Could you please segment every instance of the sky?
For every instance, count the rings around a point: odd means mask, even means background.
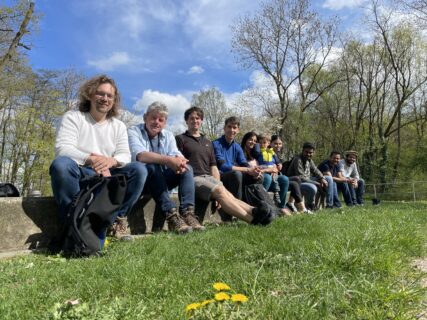
[[[231,51],[231,34],[230,27],[237,17],[252,13],[259,9],[261,1],[235,0],[88,0],[35,0],[37,12],[42,14],[39,24],[39,32],[31,36],[32,49],[28,54],[30,63],[34,69],[48,69],[57,70],[73,68],[87,76],[105,73],[115,79],[124,99],[124,104],[129,111],[141,114],[150,103],[156,100],[164,101],[169,107],[171,115],[182,117],[183,111],[189,107],[192,95],[202,89],[216,87],[225,94],[228,101],[250,87],[256,86],[263,76],[260,70],[244,70],[236,62],[236,58]],[[342,22],[342,28],[350,28],[366,0],[312,0],[313,8],[322,16],[337,15]]]

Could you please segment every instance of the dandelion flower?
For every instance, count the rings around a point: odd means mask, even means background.
[[[233,294],[231,297],[231,299],[233,302],[244,303],[248,301],[248,297],[242,294]]]
[[[201,303],[192,303],[188,305],[187,305],[185,309],[187,311],[185,312],[189,312],[197,309],[200,307],[201,307]]]
[[[230,290],[230,288],[227,284],[220,282],[218,282],[213,284],[213,288],[218,291],[221,291]]]
[[[108,247],[110,243],[111,242],[107,239],[109,238],[105,239],[104,243],[104,247]]]
[[[221,292],[215,294],[215,300],[219,301],[223,301],[231,299],[230,298],[230,297],[227,293]]]
[[[215,300],[211,299],[207,300],[201,302],[201,306],[205,306],[211,303],[215,302]]]

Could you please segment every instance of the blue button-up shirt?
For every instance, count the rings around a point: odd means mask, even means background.
[[[150,140],[144,124],[139,124],[132,127],[128,129],[128,133],[129,145],[131,153],[131,157],[132,161],[136,161],[137,155],[142,152],[154,152],[158,153],[162,155],[173,156],[180,155],[178,156],[183,156],[181,152],[177,149],[176,141],[173,133],[165,129],[160,132],[158,136]]]

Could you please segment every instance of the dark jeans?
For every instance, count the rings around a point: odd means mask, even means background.
[[[280,199],[279,208],[284,208],[286,204],[285,202],[286,198],[286,195],[288,191],[289,184],[289,180],[287,176],[283,175],[279,175],[278,177],[277,175],[277,183],[279,187],[279,197]],[[268,191],[275,192],[275,185],[271,182],[273,182],[273,178],[271,174],[265,173],[263,175],[264,178],[263,185],[267,192]]]
[[[364,197],[365,188],[365,184],[363,179],[359,179],[358,182],[358,188],[354,188],[351,184],[343,183],[339,183],[337,184],[338,188],[343,194],[344,199],[347,205],[350,206],[358,204],[363,204],[364,202],[363,195]]]
[[[86,177],[97,175],[91,167],[81,167],[73,160],[68,157],[61,156],[56,158],[52,163],[50,167],[51,182],[54,197],[59,207],[59,219],[64,222],[68,208],[72,201],[74,196],[80,191],[80,180]],[[140,163],[133,162],[123,167],[110,169],[111,174],[124,174],[127,179],[127,191],[121,208],[116,212],[116,216],[125,216],[141,195],[147,176],[147,171],[144,165]]]
[[[166,169],[157,164],[147,164],[148,177],[144,192],[145,193],[150,193],[156,203],[167,216],[168,212],[173,208],[177,207],[170,197],[169,191],[178,186],[178,195],[180,203],[179,207],[179,211],[182,212],[187,208],[195,205],[195,191],[192,167],[188,165],[188,169],[182,174],[177,174],[168,168]]]

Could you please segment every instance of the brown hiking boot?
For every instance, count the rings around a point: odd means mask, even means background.
[[[170,213],[167,217],[166,219],[168,224],[168,228],[170,232],[171,231],[179,233],[185,233],[192,232],[192,227],[188,225],[187,224],[184,220],[177,212],[175,208],[174,208],[168,213]]]
[[[188,207],[181,215],[185,222],[188,226],[192,227],[193,230],[198,231],[204,231],[205,229],[206,228],[202,225],[200,223],[198,219],[195,215],[194,213],[194,209],[192,207]]]
[[[129,234],[128,229],[128,227],[127,218],[118,216],[115,221],[109,228],[106,235],[116,238],[120,240],[131,241],[133,240],[133,237]]]

